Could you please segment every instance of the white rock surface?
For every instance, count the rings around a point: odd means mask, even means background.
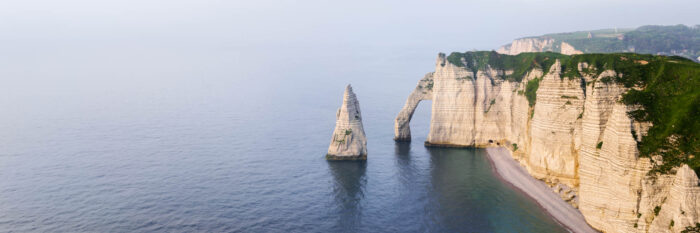
[[[395,120],[395,136],[394,140],[399,141],[411,141],[411,136],[409,123],[416,108],[420,101],[425,100],[432,100],[433,76],[432,72],[425,75],[424,78],[419,81],[416,87],[409,96],[404,106],[399,114]]]
[[[534,113],[530,125],[530,141],[528,162],[531,174],[537,178],[543,179],[549,177],[553,177],[570,186],[578,186],[576,179],[578,162],[574,139],[576,121],[583,108],[584,92],[581,87],[581,79],[561,78],[561,64],[557,61],[539,83],[539,88],[536,95],[536,103],[534,107]]]
[[[511,44],[501,46],[496,52],[503,54],[515,55],[526,52],[534,52],[553,51],[554,41],[553,39],[526,38],[523,38],[514,40]]]
[[[597,76],[585,76],[572,79],[561,78],[559,61],[555,63],[544,76],[542,70],[533,70],[520,82],[506,81],[498,77],[507,71],[488,68],[474,72],[447,62],[443,53],[438,58],[435,70],[430,77],[426,75],[418,85],[432,78],[432,90],[423,92],[416,87],[396,121],[396,138],[410,139],[409,122],[413,111],[420,100],[432,99],[430,130],[426,145],[491,147],[501,145],[513,150],[512,156],[534,177],[545,181],[552,186],[565,185],[571,189],[559,194],[564,199],[572,199],[568,202],[579,209],[589,224],[596,229],[606,232],[678,232],[700,220],[700,189],[694,171],[684,167],[679,168],[678,174],[649,176],[648,172],[652,166],[649,158],[639,158],[636,145],[648,128],[650,124],[635,122],[625,114],[631,109],[619,102],[621,95],[627,89],[614,83],[604,83],[599,79],[617,75],[614,71],[605,71]],[[527,83],[536,78],[541,78],[534,107],[529,107],[527,99],[523,94]],[[662,211],[656,217],[654,210],[658,205]],[[588,66],[582,63],[579,68]],[[635,130],[637,138],[632,137]],[[670,227],[671,219],[675,224]]]
[[[583,54],[583,52],[575,49],[573,46],[565,42],[562,42],[560,46],[560,53],[568,55],[577,54]]]
[[[699,180],[694,171],[687,165],[683,165],[677,172],[670,190],[669,196],[661,207],[658,217],[655,218],[649,232],[662,232],[669,228],[674,232],[678,232],[684,230],[686,226],[691,225],[693,226],[700,221],[700,189],[698,186]]]
[[[348,85],[345,90],[343,102],[336,115],[337,118],[335,127],[326,158],[330,160],[365,160],[367,156],[367,143],[365,134],[362,123],[362,118],[359,103],[350,85]]]
[[[571,45],[565,42],[557,41],[551,38],[523,38],[514,40],[511,44],[504,45],[495,51],[502,54],[515,55],[527,52],[542,52],[549,51],[556,52],[568,55],[577,54],[582,54],[583,52],[576,49]]]

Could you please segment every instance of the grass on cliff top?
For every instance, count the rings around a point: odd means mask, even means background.
[[[662,155],[664,164],[651,170],[666,173],[673,167],[686,163],[698,173],[700,173],[700,140],[697,136],[700,132],[700,64],[681,57],[670,57],[627,53],[564,55],[550,52],[540,53],[522,53],[518,55],[509,55],[499,54],[492,51],[482,51],[478,52],[452,53],[447,58],[448,62],[475,72],[489,67],[500,70],[513,70],[512,75],[504,75],[501,79],[520,82],[527,73],[536,68],[547,72],[557,59],[561,62],[562,78],[581,79],[582,73],[596,76],[605,70],[613,70],[619,75],[601,79],[600,82],[614,82],[631,89],[623,95],[622,102],[629,106],[636,106],[640,109],[628,112],[629,116],[638,121],[654,123],[638,145],[640,156]],[[578,71],[578,63],[589,63],[588,69]],[[535,82],[531,86],[528,82],[528,88],[535,90]],[[530,105],[534,104],[535,100],[533,96]]]
[[[569,56],[551,52],[537,53],[522,53],[518,55],[506,55],[497,53],[494,51],[474,51],[476,52],[452,53],[446,58],[449,62],[458,66],[463,67],[475,73],[479,70],[484,70],[488,66],[494,69],[501,70],[512,70],[513,74],[505,75],[500,78],[507,80],[520,82],[528,72],[536,68],[546,71],[552,66],[557,59],[565,59]]]
[[[578,50],[588,53],[612,53],[626,51],[633,51],[637,53],[660,54],[681,54],[686,57],[697,61],[697,57],[700,56],[700,25],[691,26],[679,25],[665,26],[647,25],[632,30],[628,29],[622,29],[618,30],[610,29],[549,34],[526,38],[534,38],[541,39],[550,38],[555,40],[555,46],[559,46],[561,42],[565,42],[571,45]],[[590,31],[592,38],[588,37]],[[623,36],[620,40],[617,36]]]
[[[700,64],[689,61],[677,60],[653,61],[638,68],[627,67],[623,70],[634,75],[625,75],[617,80],[627,86],[637,85],[644,88],[640,90],[632,89],[623,95],[622,101],[627,105],[640,106],[640,110],[630,111],[629,115],[636,120],[652,122],[653,126],[638,145],[640,155],[645,156],[656,154],[662,154],[665,163],[653,170],[665,173],[680,163],[687,163],[698,173],[700,173],[700,140],[697,136],[700,132]]]
[[[560,41],[564,41],[574,39],[588,39],[589,32],[593,38],[614,38],[619,35],[635,30],[630,28],[618,28],[617,30],[613,29],[605,29],[582,31],[570,32],[558,33],[554,33],[546,34],[541,36],[525,37],[528,38],[551,38]]]

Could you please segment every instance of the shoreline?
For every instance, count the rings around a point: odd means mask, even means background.
[[[591,227],[585,220],[582,214],[575,208],[563,200],[556,194],[543,182],[534,178],[510,155],[510,151],[502,147],[485,148],[487,156],[492,166],[493,171],[499,179],[512,186],[534,200],[542,208],[558,223],[565,227],[568,230],[572,232],[589,232],[594,233],[599,232]]]

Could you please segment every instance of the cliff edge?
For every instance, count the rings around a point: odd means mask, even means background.
[[[511,149],[514,158],[534,177],[544,181],[563,199],[580,210],[588,223],[596,229],[606,232],[679,232],[700,222],[700,189],[696,172],[700,164],[697,157],[700,146],[696,133],[698,129],[697,115],[700,108],[700,64],[680,58],[634,54],[586,54],[570,56],[552,53],[523,53],[514,56],[488,52],[469,52],[438,55],[434,72],[425,76],[411,94],[395,121],[395,140],[410,140],[409,122],[414,109],[421,100],[432,100],[432,116],[426,146],[492,147],[501,146]]]
[[[700,25],[689,26],[681,25],[666,26],[648,25],[633,29],[606,29],[560,33],[555,33],[516,39],[509,44],[504,45],[497,49],[500,54],[516,55],[520,53],[549,51],[569,55],[587,53],[612,53],[629,52],[658,55],[681,56],[700,63]]]

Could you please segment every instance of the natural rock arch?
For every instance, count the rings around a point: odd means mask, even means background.
[[[432,96],[433,94],[432,90],[434,82],[433,79],[433,71],[425,75],[418,83],[416,87],[413,91],[409,96],[404,106],[398,115],[395,120],[395,134],[394,141],[411,141],[410,122],[417,106],[422,100],[432,100]]]

